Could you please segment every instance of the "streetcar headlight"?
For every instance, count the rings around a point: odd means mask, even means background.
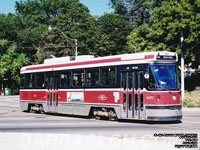
[[[171,98],[175,101],[176,100],[176,96],[175,95]]]
[[[158,94],[156,97],[156,101],[159,102],[160,100],[160,96]]]

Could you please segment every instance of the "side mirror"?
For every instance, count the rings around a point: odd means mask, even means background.
[[[144,78],[147,79],[149,79],[149,74],[147,72],[145,75],[144,73]]]

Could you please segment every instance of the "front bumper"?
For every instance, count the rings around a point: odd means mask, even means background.
[[[144,107],[146,108],[146,118],[147,120],[158,121],[177,121],[182,119],[182,106],[180,105],[167,105],[165,106],[148,106]]]

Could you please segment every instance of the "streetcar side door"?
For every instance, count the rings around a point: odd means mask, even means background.
[[[47,90],[46,99],[47,97],[47,103],[48,111],[55,112],[56,112],[56,110],[58,106],[58,73],[56,72],[51,72],[46,74]]]
[[[133,107],[134,113],[134,119],[145,119],[144,116],[144,99],[143,92],[144,84],[144,80],[143,71],[139,71],[135,72],[135,75],[133,79],[134,81],[132,82],[134,82],[133,86],[134,102],[134,109]]]
[[[130,71],[125,71],[121,72],[121,90],[123,103],[122,118],[137,119],[144,119],[143,116],[144,116],[143,95],[144,80],[142,71],[134,70],[128,70]]]
[[[134,99],[133,94],[134,96],[133,89],[133,80],[134,72],[128,71],[124,71],[122,72],[121,73],[121,94],[123,102],[122,114],[122,118],[133,118],[134,116]]]

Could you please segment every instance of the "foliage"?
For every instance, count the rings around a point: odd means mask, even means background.
[[[114,8],[115,12],[116,13],[122,16],[126,19],[129,20],[134,27],[137,27],[141,25],[145,24],[149,22],[150,12],[152,4],[151,1],[153,0],[110,0],[110,4],[112,5],[112,8]],[[156,1],[154,5],[158,4],[157,3]]]
[[[187,74],[187,76],[185,78],[185,90],[190,91],[188,92],[195,90],[195,87],[200,87],[200,72],[194,72],[196,73]]]
[[[120,0],[110,0],[110,4],[114,10],[116,14],[118,14],[128,20],[128,7],[127,9],[126,4],[127,6],[126,1]]]
[[[192,108],[195,107],[194,104],[188,104],[187,106],[188,108]]]
[[[17,15],[13,14],[7,14],[9,15],[1,14],[0,15],[0,39],[6,39],[10,41],[15,41],[15,40],[17,36],[18,28],[19,24],[17,23],[19,23],[18,20],[19,19]]]
[[[200,90],[193,90],[195,91],[187,92],[189,91],[185,92],[184,107],[193,107],[191,106],[195,107],[198,107],[200,104],[200,97],[199,99],[200,95]]]
[[[9,45],[9,41],[5,39],[1,39],[3,40],[0,40],[0,55],[4,54],[6,52],[3,50],[7,49],[8,45]]]
[[[7,52],[8,48],[12,45],[15,40],[16,42],[17,37],[18,27],[17,19],[18,17],[16,15],[12,14],[4,15],[6,14],[0,14],[0,55],[2,55]]]
[[[200,7],[199,2],[189,2],[186,0],[180,0],[180,2],[176,0],[171,0],[169,1],[164,1],[160,7],[154,8],[151,12],[151,17],[148,25],[143,25],[139,27],[132,31],[132,32],[128,37],[128,45],[132,52],[147,51],[162,51],[164,50],[176,52],[180,55],[181,49],[181,44],[180,37],[181,31],[183,32],[184,40],[182,49],[185,54],[185,62],[188,63],[192,62],[194,66],[199,64],[200,60],[200,51],[198,46],[200,34],[200,24],[199,26],[200,12],[199,14]]]
[[[28,65],[29,62],[25,55],[26,54],[20,54],[16,53],[16,51],[15,47],[10,47],[7,51],[7,53],[5,53],[0,57],[1,61],[0,65],[1,71],[0,69],[1,79],[1,83],[2,83],[8,87],[14,89],[18,89],[18,87],[20,80],[20,70],[22,66],[27,65]]]
[[[186,107],[191,103],[191,100],[186,98],[184,100],[183,106]]]
[[[132,23],[135,27],[142,26],[140,25],[147,24],[149,21],[150,15],[151,5],[150,0],[134,0],[133,4],[132,2],[132,7],[130,9],[129,16],[130,14],[130,19]]]
[[[127,36],[130,32],[132,28],[129,22],[127,21],[117,14],[105,14],[104,16],[100,17],[97,21],[97,27],[95,47],[95,55],[100,56],[114,55],[124,53],[128,52],[127,51],[127,47],[126,42],[127,42],[126,38]]]
[[[94,42],[94,38],[95,18],[89,14],[88,8],[82,4],[77,0],[28,0],[30,1],[16,2],[16,7],[17,13],[21,19],[22,25],[21,29],[19,33],[19,43],[20,47],[24,48],[24,53],[34,55],[36,63],[41,63],[44,58],[48,58],[50,55],[54,55],[57,57],[68,55],[74,55],[75,44],[74,40],[70,40],[62,35],[61,31],[69,38],[78,40],[78,54],[88,54],[92,53],[91,48]],[[50,24],[53,28],[53,30],[50,34],[48,31],[48,27]]]

